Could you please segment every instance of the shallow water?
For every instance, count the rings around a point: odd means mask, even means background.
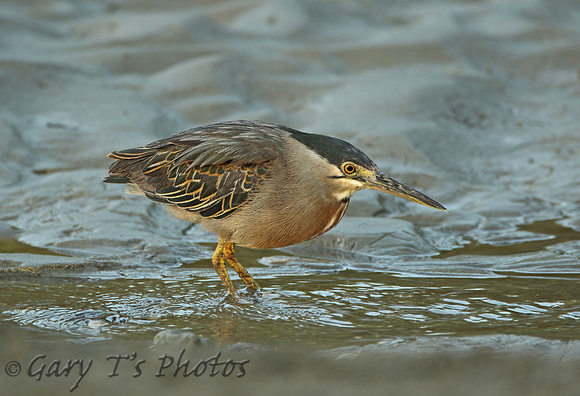
[[[542,221],[547,239],[515,243],[510,247],[471,243],[462,247],[420,260],[405,258],[399,263],[390,257],[387,271],[378,271],[384,258],[375,256],[376,261],[363,260],[360,256],[351,261],[335,257],[330,260],[290,254],[271,256],[276,251],[255,251],[239,248],[238,256],[259,281],[263,289],[258,296],[244,291],[241,302],[228,298],[214,272],[209,258],[165,268],[161,265],[147,268],[133,267],[84,271],[61,264],[11,268],[13,276],[4,279],[2,288],[3,316],[5,321],[45,330],[62,332],[67,338],[94,340],[122,338],[150,340],[162,329],[185,329],[210,338],[219,346],[242,342],[259,344],[294,343],[325,349],[354,345],[365,345],[399,337],[412,339],[423,336],[463,336],[505,334],[539,337],[546,339],[568,341],[576,340],[580,310],[578,295],[579,274],[555,260],[552,267],[542,262],[545,273],[527,272],[520,269],[527,264],[524,254],[529,255],[530,267],[539,265],[532,258],[551,245],[576,240],[579,234],[552,221]],[[42,254],[39,249],[19,243],[9,246],[23,254]],[[519,227],[528,232],[538,224]],[[465,253],[467,260],[459,262],[447,261],[460,259]],[[266,342],[263,331],[269,334]],[[515,262],[505,257],[514,256]]]
[[[118,337],[147,340],[163,329],[188,329],[211,339],[220,346],[243,342],[262,344],[290,342],[325,349],[354,345],[364,345],[398,337],[445,336],[466,336],[504,334],[531,336],[565,341],[576,340],[580,311],[577,298],[578,277],[563,276],[539,277],[521,275],[479,279],[402,277],[373,272],[364,273],[345,269],[329,275],[287,276],[263,281],[264,289],[260,297],[247,296],[241,303],[225,298],[220,286],[206,277],[183,275],[166,276],[162,279],[97,279],[79,280],[49,278],[32,284],[29,280],[6,281],[2,287],[3,320],[31,327],[62,332],[67,338],[78,337],[96,340]],[[264,331],[268,332],[268,341],[264,340]]]
[[[111,342],[152,344],[154,336],[164,329],[190,330],[222,348],[244,343],[252,348],[299,346],[328,355],[450,352],[453,359],[459,351],[506,350],[577,361],[580,318],[580,54],[580,8],[575,2],[527,1],[354,2],[245,0],[190,3],[167,1],[161,9],[155,2],[4,1],[0,6],[0,109],[0,325],[33,339],[100,345]],[[217,239],[199,227],[171,218],[161,206],[123,193],[121,186],[101,184],[109,163],[107,152],[144,144],[199,124],[240,118],[261,119],[346,139],[367,153],[385,173],[428,194],[450,209],[446,214],[372,191],[357,192],[342,223],[330,232],[310,242],[278,250],[258,251],[238,248],[238,257],[263,288],[261,295],[246,295],[238,302],[228,298],[209,261]]]

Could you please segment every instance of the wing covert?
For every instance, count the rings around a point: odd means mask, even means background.
[[[202,216],[220,219],[227,217],[250,200],[256,189],[269,177],[273,161],[280,156],[285,146],[284,139],[289,133],[272,124],[242,120],[209,125],[188,130],[141,147],[112,152],[109,157],[117,160],[111,166],[109,170],[110,176],[104,181],[115,182],[128,182],[134,184],[150,199],[157,202],[175,205],[186,210],[198,213]]]

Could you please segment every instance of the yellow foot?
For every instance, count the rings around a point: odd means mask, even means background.
[[[212,257],[212,262],[215,270],[230,295],[238,299],[237,293],[229,276],[227,272],[225,264],[224,251],[224,245],[227,243],[220,238],[220,239]]]
[[[230,242],[226,242],[223,251],[223,255],[225,259],[236,272],[248,287],[254,290],[258,290],[259,286],[257,283],[248,272],[238,261],[235,257],[234,248],[234,243]]]

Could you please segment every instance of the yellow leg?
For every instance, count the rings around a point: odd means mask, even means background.
[[[235,289],[228,274],[225,266],[224,247],[226,247],[228,243],[227,241],[220,238],[217,246],[212,257],[212,262],[215,270],[218,275],[225,286],[229,294],[234,297],[238,297]]]
[[[234,250],[234,243],[230,242],[225,242],[223,249],[223,255],[225,259],[236,272],[239,276],[245,283],[249,287],[255,290],[259,289],[259,285],[257,283],[248,272],[238,261],[235,257]]]

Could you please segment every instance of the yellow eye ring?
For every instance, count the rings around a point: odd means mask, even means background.
[[[354,174],[356,172],[356,168],[354,164],[349,162],[347,162],[342,165],[342,170],[344,174],[350,175]]]

